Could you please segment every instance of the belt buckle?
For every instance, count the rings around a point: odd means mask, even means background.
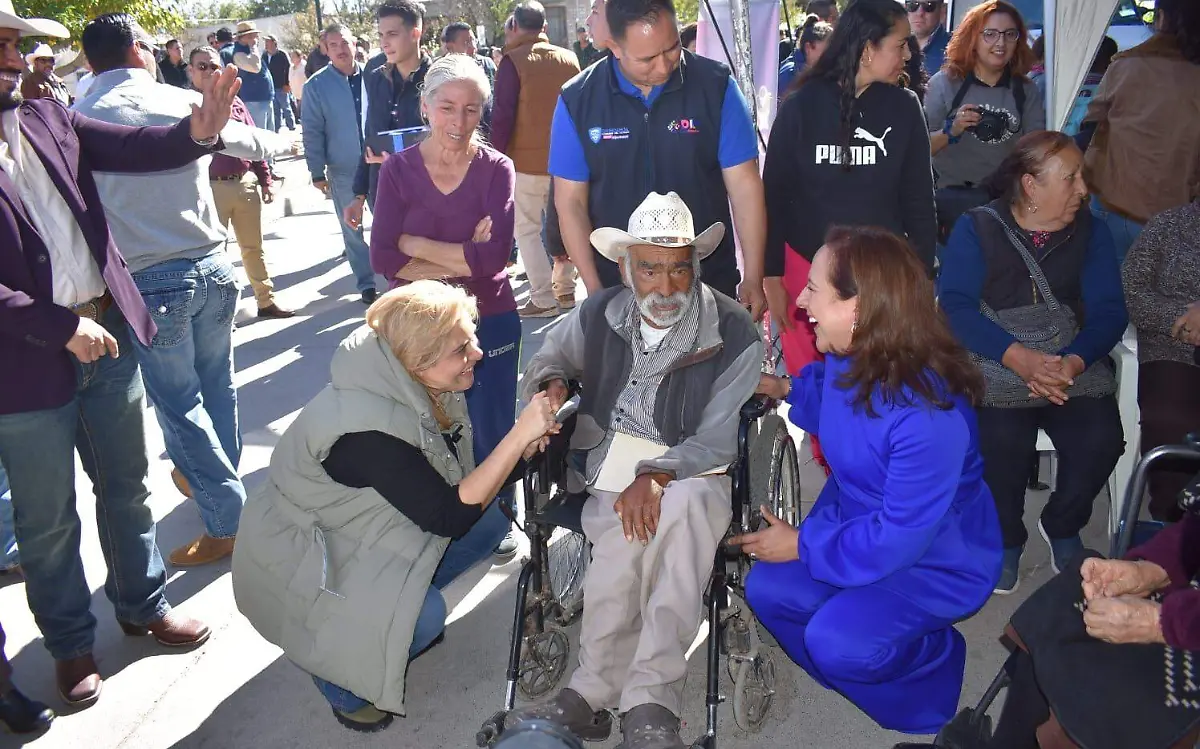
[[[97,322],[99,315],[99,307],[98,300],[94,299],[84,303],[74,305],[70,308],[78,316],[92,320]]]

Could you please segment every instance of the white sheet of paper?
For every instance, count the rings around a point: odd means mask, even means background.
[[[617,432],[615,434],[593,488],[603,491],[617,493],[624,491],[636,477],[636,467],[640,462],[660,457],[668,451],[668,446],[659,444],[649,440]]]

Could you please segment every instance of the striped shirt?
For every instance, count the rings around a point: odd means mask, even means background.
[[[679,359],[692,352],[698,338],[699,328],[699,293],[693,296],[682,317],[656,345],[647,345],[642,334],[642,316],[635,298],[630,301],[623,326],[616,332],[629,341],[635,353],[629,378],[616,403],[616,411],[611,418],[609,431],[601,445],[588,453],[587,480],[589,485],[595,483],[616,431],[660,444],[665,444],[654,421],[655,404],[662,381]]]

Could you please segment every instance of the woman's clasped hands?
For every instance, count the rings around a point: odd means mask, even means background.
[[[1030,398],[1044,398],[1056,405],[1062,405],[1069,399],[1066,390],[1087,367],[1078,355],[1071,354],[1066,357],[1041,353],[1014,342],[1004,353],[1002,363],[1025,381],[1030,390]]]
[[[1095,638],[1114,644],[1137,643],[1163,643],[1160,618],[1161,605],[1146,598],[1152,593],[1166,586],[1169,582],[1168,574],[1159,565],[1142,561],[1108,560],[1100,558],[1088,558],[1081,567],[1082,589],[1086,606],[1083,617],[1088,634]]]

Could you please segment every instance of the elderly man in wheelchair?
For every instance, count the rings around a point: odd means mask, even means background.
[[[731,523],[730,481],[725,470],[736,458],[740,411],[759,383],[764,348],[760,333],[745,308],[699,281],[699,263],[719,245],[725,230],[720,222],[695,235],[691,214],[677,194],[650,194],[631,216],[628,232],[605,227],[592,233],[591,242],[603,254],[620,265],[626,285],[596,293],[551,330],[524,375],[524,396],[547,389],[554,405],[567,400],[569,382],[580,382],[582,392],[571,447],[590,495],[581,514],[582,530],[594,548],[585,581],[578,667],[567,686],[547,702],[507,714],[507,726],[535,718],[557,723],[584,740],[606,740],[612,729],[611,709],[622,714],[623,749],[683,749],[679,731],[686,653],[697,632],[715,554]]]

